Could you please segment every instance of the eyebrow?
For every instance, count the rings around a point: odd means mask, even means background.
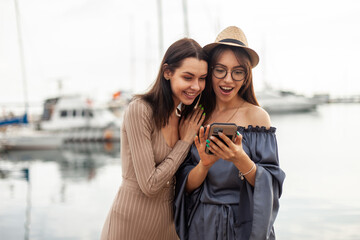
[[[216,63],[215,66],[219,65],[225,68],[226,68],[228,67],[220,63]],[[237,68],[241,68],[246,69],[241,65],[237,65],[239,66],[235,66],[231,69]]]
[[[183,72],[183,74],[188,74],[192,76],[196,76],[192,73],[188,72]]]
[[[188,74],[192,76],[196,76],[192,73],[190,72],[183,72],[183,74]],[[202,76],[206,76],[208,74],[206,73],[204,74],[200,75]]]

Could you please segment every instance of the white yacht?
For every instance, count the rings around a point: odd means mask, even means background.
[[[120,132],[120,119],[115,116],[107,107],[96,105],[89,99],[85,97],[76,95],[77,96],[68,96],[64,97],[47,99],[44,104],[44,109],[41,121],[39,122],[38,127],[41,130],[50,131],[61,134],[66,141],[82,141],[89,140],[87,141],[108,140],[119,140]]]
[[[44,104],[44,109],[42,117],[40,124],[40,129],[47,130],[59,130],[79,128],[105,128],[114,125],[118,124],[117,118],[105,107],[95,106],[91,100],[81,96],[68,96],[64,97],[47,99]]]
[[[292,93],[293,92],[278,91],[271,89],[267,89],[259,92],[256,92],[256,96],[259,103],[261,107],[265,109],[268,113],[273,114],[291,113],[298,112],[304,112],[313,111],[317,108],[317,103],[310,98]]]
[[[121,119],[117,118],[107,107],[95,106],[93,102],[85,97],[76,95],[77,96],[64,96],[45,100],[43,113],[40,121],[31,124],[27,126],[11,126],[8,132],[0,137],[0,145],[5,149],[55,149],[61,147],[64,143],[69,142],[116,142],[120,141],[120,124]]]

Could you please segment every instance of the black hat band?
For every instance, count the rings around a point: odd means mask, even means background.
[[[239,40],[227,38],[228,39],[223,39],[218,42],[226,43],[224,42],[229,43],[233,43],[241,45],[246,47],[246,45],[240,41]]]

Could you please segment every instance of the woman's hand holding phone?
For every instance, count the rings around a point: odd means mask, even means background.
[[[237,131],[237,135],[233,143],[225,134],[221,133],[217,135],[227,144],[225,144],[220,140],[214,136],[210,136],[210,137],[211,142],[207,145],[209,145],[209,150],[215,155],[219,158],[235,163],[236,162],[244,156],[244,154],[246,155],[245,151],[243,150],[242,143],[242,135],[238,132]]]
[[[219,158],[218,156],[208,154],[205,152],[207,143],[206,140],[205,136],[208,136],[210,128],[210,127],[208,124],[206,131],[205,133],[204,127],[201,127],[199,132],[199,136],[196,136],[195,139],[195,145],[198,151],[201,161],[201,165],[208,170]]]
[[[204,127],[200,127],[199,135],[195,137],[194,141],[200,157],[200,161],[190,172],[187,179],[186,186],[186,191],[189,193],[198,188],[204,181],[207,175],[208,171],[211,167],[219,158],[215,155],[210,155],[205,152],[206,146],[206,140],[205,136],[208,136],[209,131],[209,127],[208,125],[205,135],[204,132]]]

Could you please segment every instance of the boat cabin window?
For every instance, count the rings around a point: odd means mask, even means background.
[[[60,117],[63,118],[67,117],[67,111],[65,110],[61,110],[60,113]]]
[[[76,109],[75,111],[74,109],[72,112],[73,117],[76,117],[77,113]]]
[[[84,117],[88,117],[92,118],[93,117],[93,113],[92,110],[87,109],[83,109],[81,115]]]

